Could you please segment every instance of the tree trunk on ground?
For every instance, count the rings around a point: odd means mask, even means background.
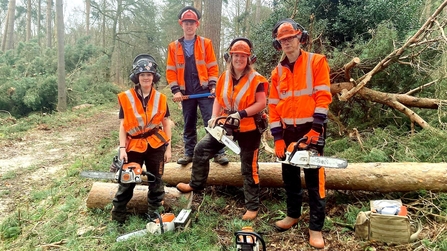
[[[447,192],[447,163],[421,163],[409,162],[407,163],[350,163],[346,169],[326,168],[326,188],[334,190],[358,190],[384,192],[402,192],[424,190]],[[242,186],[242,177],[240,173],[240,163],[236,162],[230,162],[226,167],[212,162],[210,165],[210,171],[207,185],[213,185]],[[281,163],[259,163],[260,169],[260,183],[262,187],[282,187]],[[184,166],[179,165],[175,163],[166,163],[163,179],[167,184],[174,186],[180,182],[189,182],[191,171],[191,164]],[[302,181],[304,186],[304,178],[302,175]]]
[[[64,113],[67,109],[66,83],[65,80],[65,65],[64,42],[65,35],[64,30],[63,7],[63,0],[56,0],[56,4],[57,26],[57,31],[58,63],[57,74],[58,72],[58,99],[57,110]]]
[[[111,203],[118,189],[118,183],[114,183],[94,182],[90,191],[86,202],[87,208],[97,208],[104,209],[106,205]],[[178,209],[183,209],[190,208],[190,202],[192,201],[192,197],[193,193],[181,194],[176,188],[170,187],[165,187],[165,196],[163,204],[163,207],[167,210],[171,208]],[[129,211],[139,214],[147,213],[148,208],[147,195],[148,187],[143,185],[137,185],[134,190],[134,193],[132,198],[128,204],[127,207]]]

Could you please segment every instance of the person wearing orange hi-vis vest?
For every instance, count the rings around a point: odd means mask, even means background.
[[[157,66],[156,62],[152,56],[147,54],[140,54],[134,59],[132,72],[130,78],[136,86],[118,95],[120,107],[119,119],[120,117],[119,140],[120,144],[119,151],[119,159],[125,163],[135,163],[141,166],[146,165],[146,171],[150,174],[148,190],[148,216],[152,219],[156,219],[156,212],[161,205],[165,193],[162,178],[165,163],[170,161],[171,155],[171,129],[169,115],[170,115],[166,96],[153,88],[153,86],[161,77],[157,70]],[[120,183],[117,191],[113,200],[112,219],[121,224],[124,223],[128,215],[126,207],[128,202],[131,200],[136,183]]]
[[[177,160],[177,164],[186,165],[192,161],[195,146],[197,142],[197,127],[198,113],[197,109],[199,108],[203,121],[204,127],[211,116],[214,99],[207,97],[189,99],[188,96],[198,94],[210,93],[210,96],[214,95],[216,82],[219,74],[218,65],[211,40],[197,35],[196,34],[201,16],[200,12],[192,6],[186,6],[178,13],[178,22],[181,26],[183,30],[183,37],[172,42],[168,45],[167,58],[166,78],[173,94],[173,100],[176,102],[181,102],[184,123],[183,134],[183,138],[185,150],[184,156]],[[228,164],[229,160],[224,154],[224,150],[222,149],[214,156],[214,161],[222,165]]]
[[[324,55],[306,52],[300,46],[308,41],[308,34],[303,27],[291,19],[283,19],[276,24],[272,32],[274,48],[285,53],[285,57],[272,72],[269,96],[269,126],[274,139],[276,156],[280,159],[284,159],[287,146],[296,142],[302,138],[308,138],[304,144],[308,145],[313,141],[317,141],[321,136],[325,137],[327,117],[329,105],[332,101],[330,90],[329,66]],[[324,240],[321,231],[324,225],[325,213],[325,174],[324,167],[314,168],[304,168],[306,187],[308,191],[310,212],[309,233],[309,244],[317,248],[324,248]],[[303,192],[301,184],[300,167],[282,163],[282,176],[286,193],[287,215],[284,219],[275,222],[276,230],[285,231],[297,224],[301,214]],[[320,155],[324,154],[321,149]]]
[[[213,107],[213,116],[208,122],[208,128],[214,128],[218,123],[222,122],[220,118],[224,117],[226,122],[230,119],[239,121],[239,128],[232,133],[234,140],[238,142],[240,148],[241,172],[244,178],[243,187],[244,191],[246,212],[242,215],[242,220],[253,220],[257,217],[260,201],[260,184],[258,158],[259,154],[259,149],[262,133],[267,127],[267,120],[263,111],[266,107],[266,94],[268,87],[268,83],[267,79],[254,70],[252,66],[256,58],[252,51],[252,42],[246,38],[236,38],[231,42],[229,51],[224,56],[228,64],[228,70],[222,73],[216,85],[216,96]],[[209,161],[217,151],[225,145],[217,140],[209,132],[199,141],[194,150],[191,178],[189,183],[179,183],[176,188],[182,192],[188,192],[204,189],[208,177],[210,166]],[[262,123],[263,118],[265,126],[259,126],[258,123]]]

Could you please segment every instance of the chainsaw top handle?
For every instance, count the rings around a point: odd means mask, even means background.
[[[317,141],[311,140],[310,141],[310,142],[307,146],[306,141],[309,139],[306,137],[304,137],[300,139],[295,143],[294,148],[290,155],[289,160],[290,162],[290,160],[296,152],[296,151],[301,150],[313,150],[319,152],[317,153],[321,153],[323,149],[325,144],[325,140],[323,136],[319,136]]]

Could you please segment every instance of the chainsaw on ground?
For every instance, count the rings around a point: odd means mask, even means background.
[[[239,231],[235,232],[236,244],[237,251],[266,251],[266,245],[264,240],[261,235],[257,234],[259,233],[254,232],[252,227],[243,227],[241,231]]]
[[[141,165],[135,162],[125,163],[119,159],[119,149],[118,154],[113,158],[113,162],[110,168],[110,172],[92,171],[83,171],[79,174],[83,177],[98,179],[109,179],[119,183],[146,183],[146,181],[143,181],[143,176],[146,175],[147,177],[147,182],[151,182],[155,181],[156,177],[152,173],[144,171],[141,166]]]
[[[323,137],[319,137],[318,140],[311,139],[310,144],[305,144],[307,137],[305,137],[300,139],[296,142],[290,144],[287,148],[285,155],[285,157],[281,159],[277,158],[277,162],[288,164],[295,166],[306,168],[317,168],[321,167],[334,168],[346,168],[348,164],[347,160],[343,159],[323,156],[320,156],[319,152],[323,149],[325,143],[325,139]]]
[[[235,153],[239,154],[241,150],[239,146],[233,141],[233,132],[239,129],[240,120],[236,118],[228,116],[229,117],[217,117],[215,121],[214,127],[210,128],[211,127],[205,127],[206,131],[218,141],[226,146]]]

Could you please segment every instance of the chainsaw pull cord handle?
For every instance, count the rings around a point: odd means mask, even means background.
[[[255,236],[256,238],[256,240],[258,240],[261,242],[263,251],[266,251],[266,245],[264,239],[259,234],[255,232],[237,231],[236,233],[235,231],[236,243],[237,244],[251,245],[252,247],[256,246],[256,242],[254,240],[252,243],[248,242],[247,237],[250,237]],[[239,240],[239,236],[242,236],[242,240]]]

